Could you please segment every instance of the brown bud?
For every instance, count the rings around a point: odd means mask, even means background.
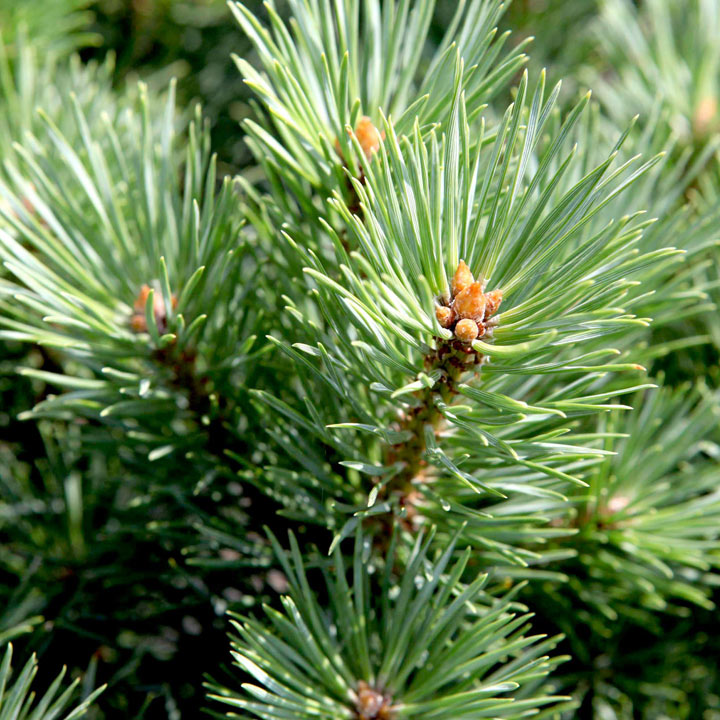
[[[143,332],[147,331],[147,323],[145,315],[145,306],[152,287],[144,283],[133,305],[135,311],[131,319],[131,327],[136,332]],[[159,331],[163,334],[167,329],[167,314],[165,304],[162,295],[156,291],[153,297],[153,311]],[[171,297],[171,302],[173,309],[177,307],[177,299],[174,293]]]
[[[474,278],[469,268],[463,260],[461,260],[455,272],[452,283],[452,293],[454,297],[471,285],[474,281]]]
[[[133,331],[138,333],[147,331],[147,324],[146,319],[144,314],[137,313],[132,316],[131,321],[131,327]]]
[[[358,717],[362,720],[383,720],[388,718],[388,699],[385,695],[371,687],[365,681],[359,681],[357,693],[357,707]]]
[[[361,116],[355,129],[355,134],[362,149],[368,159],[380,148],[380,143],[385,137],[385,133],[380,131],[375,127],[370,118],[366,116]]]
[[[151,290],[150,285],[144,284],[141,288],[139,293],[135,300],[133,307],[137,312],[144,311],[147,300]]]
[[[707,96],[700,101],[695,111],[693,122],[695,134],[702,137],[712,130],[717,121],[718,104],[716,99],[712,96]]]
[[[437,306],[435,311],[438,322],[443,328],[450,328],[455,320],[455,312],[451,307],[443,306]]]
[[[456,315],[460,318],[469,318],[479,322],[483,320],[485,312],[486,304],[485,294],[483,292],[482,284],[478,282],[473,282],[456,296],[453,305]]]
[[[470,343],[478,337],[479,333],[478,325],[474,320],[467,318],[459,321],[455,328],[455,334],[458,340],[464,343]]]
[[[623,511],[628,506],[630,502],[630,498],[626,496],[619,495],[611,498],[607,504],[607,510],[609,514],[615,514]]]
[[[486,308],[484,316],[486,320],[496,313],[502,301],[503,295],[502,290],[497,289],[485,294]]]

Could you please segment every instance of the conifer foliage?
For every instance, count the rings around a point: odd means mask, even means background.
[[[720,582],[720,328],[718,321],[720,238],[720,66],[716,41],[720,0],[602,0],[561,11],[493,0],[307,0],[228,3],[228,42],[247,49],[234,60],[247,91],[228,112],[245,117],[231,139],[218,140],[199,104],[185,107],[189,85],[139,67],[142,82],[121,82],[103,45],[102,4],[62,0],[44,20],[32,3],[0,3],[0,390],[6,439],[0,447],[0,720],[221,717],[374,720],[719,718],[717,622],[713,615]],[[218,2],[179,4],[173,27],[186,21],[189,38],[217,19]],[[233,178],[224,171],[235,160],[214,154],[242,138],[253,157]],[[508,19],[538,36],[535,44],[503,27]],[[558,24],[567,26],[567,48],[557,43]]]

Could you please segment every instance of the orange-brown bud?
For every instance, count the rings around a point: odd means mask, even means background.
[[[386,695],[368,685],[365,681],[359,681],[357,691],[357,701],[356,705],[357,715],[360,720],[390,720],[390,698]]]
[[[502,301],[503,295],[502,290],[497,289],[485,294],[486,308],[484,317],[487,319],[493,316],[497,311]]]
[[[144,314],[137,313],[132,316],[131,321],[131,327],[133,331],[138,333],[147,331],[147,324],[146,319]]]
[[[694,130],[697,136],[703,136],[710,132],[717,123],[718,105],[717,100],[712,96],[707,96],[701,100],[696,109],[693,120]]]
[[[362,149],[368,159],[380,148],[380,143],[385,137],[385,133],[380,131],[375,127],[370,118],[366,116],[361,116],[355,129],[355,134]]]
[[[458,340],[464,343],[470,343],[478,337],[479,333],[478,323],[471,319],[467,318],[459,321],[455,328],[455,334]]]
[[[144,284],[141,288],[139,293],[135,300],[134,305],[134,309],[139,312],[144,311],[148,296],[149,296],[151,290],[150,285]]]
[[[147,331],[147,323],[145,315],[145,308],[151,289],[150,285],[144,284],[141,288],[133,306],[135,312],[131,319],[131,327],[136,332],[143,332]],[[162,295],[155,291],[153,298],[153,311],[158,328],[160,332],[165,332],[167,328],[167,314],[165,304]],[[174,293],[171,297],[171,302],[173,309],[177,307],[177,299]]]
[[[486,305],[485,295],[481,283],[473,282],[456,296],[453,306],[457,316],[460,318],[469,318],[477,322],[481,322],[484,317]]]
[[[609,514],[615,514],[623,511],[630,503],[630,498],[622,495],[612,497],[607,504],[607,510]]]
[[[469,268],[463,260],[461,260],[455,272],[452,283],[452,291],[453,297],[457,295],[468,287],[474,282],[474,278]]]
[[[455,312],[451,307],[443,306],[437,306],[435,311],[438,322],[443,328],[447,328],[451,327],[455,319]]]
[[[384,698],[382,694],[370,688],[368,684],[361,680],[358,686],[358,708],[362,718],[368,718],[376,717],[384,703]]]

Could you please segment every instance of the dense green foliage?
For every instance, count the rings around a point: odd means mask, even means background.
[[[219,0],[54,0],[48,3],[0,2],[0,720],[229,717],[312,720],[454,720],[486,717],[619,720],[720,720],[720,636],[715,610],[720,592],[720,80],[720,0],[514,0],[464,0],[299,0],[225,3]]]

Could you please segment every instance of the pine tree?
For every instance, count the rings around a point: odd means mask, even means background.
[[[720,560],[720,329],[716,311],[720,220],[718,0],[583,3],[535,12],[519,0],[509,13],[501,0],[436,3],[432,0],[289,0],[285,5],[230,2],[226,20],[238,23],[236,68],[253,98],[236,137],[223,140],[188,95],[203,83],[166,82],[149,70],[145,82],[122,81],[113,57],[88,60],[88,46],[100,42],[82,1],[64,0],[44,19],[30,2],[0,8],[4,36],[0,48],[0,361],[7,442],[0,447],[0,644],[7,645],[0,670],[0,719],[192,717],[202,708],[219,717],[374,720],[454,720],[462,718],[719,718],[715,608]],[[234,178],[226,173],[240,136],[253,156]],[[499,27],[507,21],[538,35],[536,46]],[[65,664],[77,679],[63,691]],[[567,43],[558,44],[558,25],[568,26]]]

